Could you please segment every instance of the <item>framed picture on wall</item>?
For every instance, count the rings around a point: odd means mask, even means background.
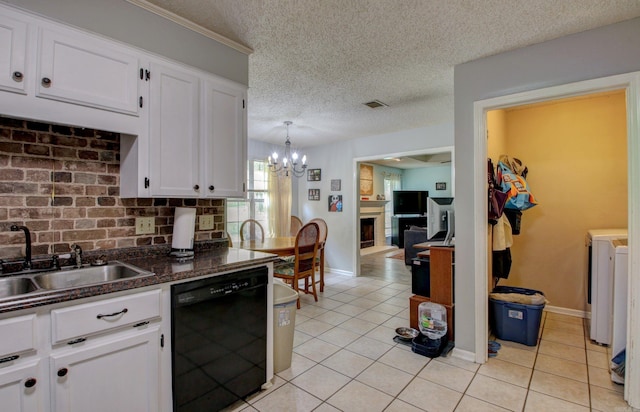
[[[369,165],[361,164],[360,167],[360,195],[373,195],[373,166]]]
[[[320,189],[308,189],[308,200],[313,201],[319,201],[320,199]]]
[[[321,181],[321,169],[309,169],[307,172],[307,181]]]
[[[342,195],[337,195],[333,194],[335,195],[330,195],[328,198],[328,211],[331,212],[342,212],[343,208],[342,197]]]
[[[446,190],[446,182],[436,182],[435,185],[436,190]]]
[[[331,191],[340,191],[341,189],[341,179],[332,179],[331,182]]]

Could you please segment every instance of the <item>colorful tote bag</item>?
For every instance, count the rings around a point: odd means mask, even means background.
[[[504,192],[509,196],[504,208],[509,209],[526,210],[538,204],[529,188],[529,185],[523,177],[512,172],[510,168],[502,162],[498,162],[498,169],[502,190]]]

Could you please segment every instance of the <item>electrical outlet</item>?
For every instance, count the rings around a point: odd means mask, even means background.
[[[199,229],[202,230],[213,230],[214,226],[214,216],[212,215],[201,215],[199,218]]]
[[[135,219],[136,234],[155,234],[155,217],[139,217]]]

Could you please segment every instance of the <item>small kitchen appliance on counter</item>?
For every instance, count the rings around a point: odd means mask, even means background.
[[[194,254],[194,238],[196,214],[196,208],[176,207],[174,221],[172,243],[172,250],[169,255],[179,258],[184,259],[193,258]]]

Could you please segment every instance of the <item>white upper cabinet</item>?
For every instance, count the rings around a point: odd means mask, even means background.
[[[177,65],[155,61],[150,63],[150,95],[149,128],[150,164],[149,179],[151,196],[211,198],[244,197],[246,161],[246,90],[244,86]]]
[[[22,93],[25,93],[25,66],[27,42],[27,23],[21,20],[10,13],[4,15],[0,15],[0,90]]]
[[[209,197],[244,197],[247,165],[246,164],[246,106],[245,88],[236,84],[219,79],[210,78],[205,81],[205,98],[203,110],[204,130],[203,148],[202,153],[204,157],[203,161],[206,183],[205,194]]]
[[[200,105],[200,80],[195,74],[176,66],[155,62],[150,65],[151,78],[150,83],[150,123],[149,127],[150,139],[150,171],[149,175],[151,196],[197,197],[201,193],[202,184],[199,180]]]
[[[220,198],[245,197],[247,148],[246,86],[215,75],[115,41],[0,4],[0,106],[5,116],[111,131],[121,133],[120,162],[120,196],[124,198],[139,197]]]
[[[37,96],[135,115],[138,113],[139,101],[138,84],[140,80],[138,58],[132,51],[109,41],[86,35],[80,35],[76,32],[67,31],[60,29],[40,28],[38,45]]]

